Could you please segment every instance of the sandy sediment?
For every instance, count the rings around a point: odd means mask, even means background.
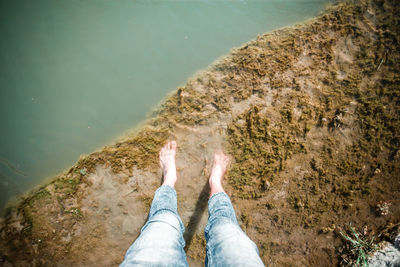
[[[227,55],[168,96],[154,115],[139,131],[123,140],[79,160],[72,168],[32,194],[9,211],[1,222],[0,259],[3,265],[53,265],[116,266],[122,261],[125,251],[135,239],[145,221],[154,192],[161,182],[161,172],[158,166],[158,151],[167,140],[178,140],[177,165],[179,178],[176,185],[179,212],[187,228],[185,235],[189,263],[194,266],[204,265],[205,241],[202,233],[207,220],[207,182],[212,154],[222,148],[234,158],[224,184],[231,197],[240,223],[250,238],[255,241],[265,264],[283,266],[289,265],[326,266],[350,263],[357,257],[340,233],[349,233],[350,225],[365,239],[375,237],[376,242],[393,239],[399,231],[400,215],[400,113],[399,109],[400,59],[399,4],[395,1],[363,1],[342,2],[329,8],[324,14],[299,26],[277,30],[260,36]]]

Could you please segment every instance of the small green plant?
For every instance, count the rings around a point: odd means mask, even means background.
[[[349,266],[361,266],[368,267],[368,255],[375,251],[379,249],[378,245],[374,244],[374,237],[367,236],[366,228],[362,233],[355,230],[350,223],[349,227],[351,231],[344,231],[340,229],[339,233],[346,242],[344,249],[342,253],[342,264]]]

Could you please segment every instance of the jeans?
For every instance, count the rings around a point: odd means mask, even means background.
[[[171,186],[161,186],[156,192],[150,210],[148,220],[141,230],[140,235],[127,251],[124,260],[120,266],[188,266],[184,249],[185,243],[183,238],[184,226],[177,210],[177,199],[176,192]],[[224,192],[220,192],[213,195],[208,202],[208,208],[209,216],[207,225],[205,229],[205,237],[207,242],[206,249],[206,266],[264,266],[259,256],[257,246],[246,235],[241,229],[236,219],[235,213],[229,197]]]

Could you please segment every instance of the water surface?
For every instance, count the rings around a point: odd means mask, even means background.
[[[11,199],[16,197],[53,176],[74,163],[81,154],[89,153],[110,142],[145,119],[147,114],[166,94],[182,84],[197,71],[206,67],[221,55],[227,54],[232,47],[238,46],[262,33],[298,22],[317,15],[330,0],[276,0],[254,1],[217,0],[177,1],[94,0],[90,1],[72,0],[0,0],[0,114],[1,128],[0,151],[0,209]]]

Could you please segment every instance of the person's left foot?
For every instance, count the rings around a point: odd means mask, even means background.
[[[163,185],[168,185],[172,187],[174,187],[175,183],[177,179],[176,170],[175,158],[176,150],[177,145],[175,141],[171,141],[166,144],[161,150],[159,154],[160,162],[161,167],[163,171]]]

